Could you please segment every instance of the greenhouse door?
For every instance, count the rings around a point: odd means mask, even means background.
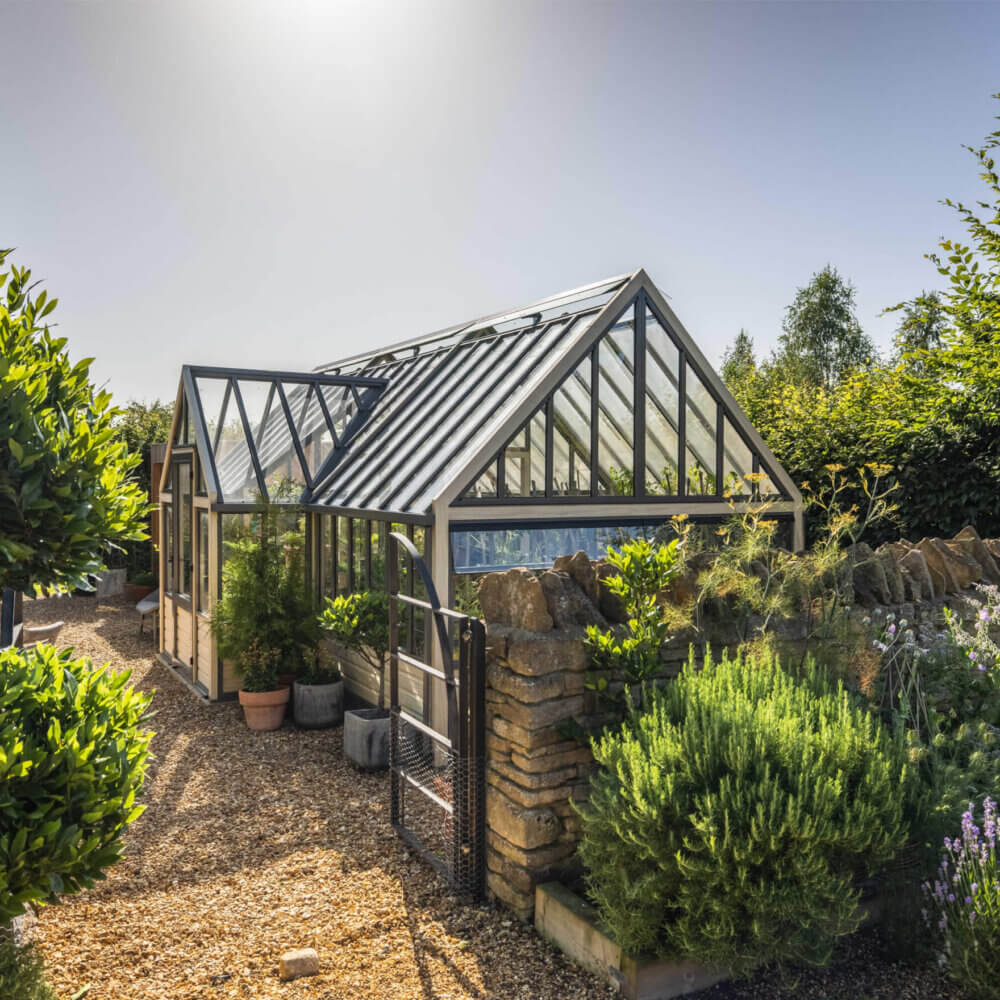
[[[402,839],[435,867],[458,893],[479,900],[485,892],[485,628],[481,621],[440,606],[428,569],[412,542],[397,532],[389,538],[390,636],[389,648],[391,823]],[[400,704],[400,666],[420,672],[444,699],[446,721],[443,732],[407,712]],[[424,601],[399,592],[400,557],[423,579],[429,600]],[[415,630],[404,626],[406,618],[415,614],[425,616],[423,660],[400,636],[413,637]]]

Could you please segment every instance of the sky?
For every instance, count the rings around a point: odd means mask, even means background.
[[[186,0],[52,3],[0,1],[0,240],[61,302],[53,316],[74,357],[93,356],[92,374],[120,401],[174,397],[182,363],[301,370],[644,266],[710,359],[716,362],[741,327],[765,354],[775,345],[786,306],[814,273],[830,262],[857,286],[857,314],[868,334],[884,348],[898,320],[881,310],[941,282],[924,254],[963,229],[941,198],[973,199],[982,192],[969,146],[995,128],[1000,86],[1000,3],[640,3],[377,0]]]

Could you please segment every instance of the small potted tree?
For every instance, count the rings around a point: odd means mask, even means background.
[[[376,671],[379,683],[377,708],[346,711],[344,718],[344,753],[356,767],[365,770],[380,770],[388,767],[389,713],[385,706],[385,665],[389,644],[388,621],[388,596],[381,591],[364,591],[327,600],[319,622],[331,638],[346,649],[356,653]]]
[[[343,720],[344,683],[338,666],[322,651],[293,683],[293,714],[296,725],[302,728],[312,729],[329,728],[340,724]]]
[[[316,603],[306,583],[304,560],[304,539],[299,519],[289,505],[263,503],[252,532],[227,544],[221,598],[212,612],[212,624],[221,657],[233,660],[243,679],[240,700],[251,728],[257,728],[247,711],[250,702],[261,705],[260,695],[269,695],[282,708],[272,711],[268,728],[280,726],[290,695],[290,686],[279,683],[279,675],[298,677],[314,667],[321,635]],[[257,696],[245,700],[244,694]]]

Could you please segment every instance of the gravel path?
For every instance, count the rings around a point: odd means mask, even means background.
[[[152,765],[145,799],[148,809],[128,833],[125,858],[98,887],[43,910],[36,930],[54,986],[65,996],[89,983],[88,1000],[194,1000],[224,998],[448,1000],[594,1000],[617,995],[572,964],[499,908],[465,906],[453,899],[431,869],[403,847],[389,825],[387,776],[359,774],[343,762],[340,731],[250,734],[236,704],[202,704],[153,659],[152,637],[138,635],[138,618],[130,604],[84,598],[24,602],[28,624],[66,620],[60,641],[99,662],[130,668],[138,687],[156,691]],[[881,959],[867,935],[843,944],[832,969],[804,972],[793,985],[766,971],[749,982],[723,984],[697,995],[700,1000],[795,997],[799,1000],[957,1000],[958,996],[930,969],[899,968]],[[287,949],[312,946],[320,953],[321,975],[287,984],[277,980],[277,958]]]
[[[138,687],[156,691],[153,750],[156,757],[147,783],[146,810],[127,835],[125,859],[95,888],[42,911],[37,932],[54,986],[65,996],[90,983],[87,1000],[192,1000],[203,998],[392,998],[396,1000],[480,998],[585,999],[611,997],[609,989],[565,960],[526,927],[496,908],[463,906],[452,898],[432,870],[404,848],[388,824],[388,778],[359,774],[342,761],[340,730],[309,733],[286,728],[272,734],[250,734],[235,704],[203,705],[153,659],[152,638],[138,635],[138,618],[129,604],[85,598],[24,602],[28,624],[66,620],[60,641],[100,662],[131,668]],[[312,946],[320,953],[321,975],[287,984],[277,980],[277,959],[286,949]]]

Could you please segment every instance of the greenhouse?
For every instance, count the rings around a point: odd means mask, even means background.
[[[683,513],[696,523],[716,524],[752,501],[768,500],[789,548],[803,546],[802,498],[647,274],[641,270],[301,373],[184,366],[161,485],[161,653],[193,687],[211,700],[234,697],[240,684],[231,666],[217,657],[207,614],[220,593],[227,542],[251,531],[262,500],[289,504],[290,517],[304,521],[309,578],[319,597],[385,586],[388,532],[405,532],[423,554],[442,604],[460,607],[471,598],[477,574],[510,567],[549,568],[556,557],[582,550],[597,558],[613,541],[669,530],[670,518]],[[361,664],[344,667],[349,690],[369,702],[377,700],[377,682]],[[414,710],[428,711],[426,694],[415,679],[404,694]],[[422,622],[410,620],[409,642],[419,644]],[[419,578],[410,571],[400,585],[419,593]]]

